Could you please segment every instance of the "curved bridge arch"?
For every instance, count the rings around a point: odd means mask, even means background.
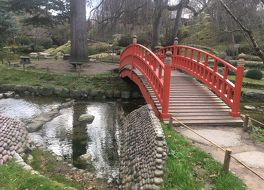
[[[121,53],[120,58],[120,72],[122,77],[125,76],[129,77],[133,81],[138,84],[139,83],[134,76],[137,71],[137,75],[142,75],[148,83],[154,92],[162,108],[160,115],[163,118],[168,118],[169,116],[168,110],[169,98],[170,81],[171,73],[171,69],[170,65],[165,64],[152,52],[147,48],[139,44],[131,44]],[[143,95],[146,99],[149,104],[150,102],[147,97],[146,93],[143,92]],[[157,110],[157,109],[154,105],[153,101],[151,102],[152,107]]]

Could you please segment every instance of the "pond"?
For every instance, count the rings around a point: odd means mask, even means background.
[[[57,155],[62,157],[70,162],[77,168],[91,170],[95,173],[97,177],[104,178],[117,178],[119,165],[118,158],[119,136],[119,122],[120,108],[124,108],[127,113],[131,111],[139,106],[137,102],[129,102],[125,103],[117,102],[77,102],[74,106],[60,110],[60,115],[45,124],[41,130],[30,134],[31,138],[37,143],[45,146]],[[55,106],[63,102],[59,99],[43,98],[25,98],[17,99],[9,98],[9,99],[0,99],[0,114],[27,122],[31,120],[43,112],[48,112]],[[95,117],[94,121],[90,124],[77,121],[81,115],[86,113],[94,115]],[[88,154],[91,158],[91,162],[88,164],[83,164],[78,157],[84,154]],[[144,104],[144,102],[140,99],[139,104]]]

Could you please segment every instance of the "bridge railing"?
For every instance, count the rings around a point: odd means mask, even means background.
[[[130,71],[134,73],[137,69],[141,73],[148,82],[152,88],[159,102],[162,107],[162,112],[161,114],[162,118],[169,118],[168,108],[169,104],[170,85],[171,69],[171,65],[165,64],[150,50],[142,45],[134,43],[129,46],[121,53],[120,58],[120,70],[122,74],[122,69],[129,67]]]
[[[165,54],[168,50],[172,52],[172,67],[180,69],[190,74],[200,81],[207,85],[210,89],[220,97],[231,109],[230,115],[236,117],[240,116],[239,110],[239,106],[241,94],[242,83],[243,79],[244,68],[241,64],[235,67],[229,63],[220,58],[205,51],[195,48],[187,46],[181,45],[173,45],[168,47],[162,48],[156,51],[156,54],[163,62],[165,58]],[[236,74],[236,79],[234,84],[227,78],[231,74]]]

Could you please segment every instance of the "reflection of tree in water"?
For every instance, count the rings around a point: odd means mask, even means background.
[[[118,164],[118,152],[117,150],[118,148],[116,136],[116,132],[118,123],[117,118],[117,106],[119,106],[119,104],[115,104],[117,103],[113,104],[108,104],[105,111],[105,125],[106,123],[105,132],[105,139],[103,139],[101,140],[105,142],[101,142],[102,146],[103,157],[108,164],[112,167]]]
[[[81,115],[86,113],[86,108],[88,107],[84,104],[75,104],[73,107],[73,120],[72,147],[72,156],[73,162],[76,167],[80,167],[82,166],[78,164],[78,159],[80,155],[86,154],[87,150],[88,138],[88,136],[86,128],[87,124],[84,122],[79,122],[78,120]]]

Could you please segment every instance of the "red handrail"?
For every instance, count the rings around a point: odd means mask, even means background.
[[[239,106],[241,94],[242,83],[243,79],[244,67],[240,65],[235,67],[229,63],[220,58],[205,51],[195,48],[187,46],[181,45],[175,45],[167,47],[157,50],[156,55],[164,62],[166,52],[171,50],[172,54],[172,67],[180,69],[190,74],[205,84],[224,101],[227,105],[231,107],[230,115],[236,117],[240,116],[239,110]],[[236,76],[236,81],[234,85],[228,78],[229,72],[233,72]]]
[[[150,85],[155,93],[157,98],[159,102],[162,107],[162,111],[161,115],[163,119],[169,117],[168,108],[169,104],[170,84],[171,69],[171,65],[164,64],[152,51],[145,47],[139,44],[131,44],[121,53],[120,58],[120,73],[125,67],[130,67],[131,72],[135,72],[137,69],[143,75]],[[132,79],[132,74],[131,77]]]

